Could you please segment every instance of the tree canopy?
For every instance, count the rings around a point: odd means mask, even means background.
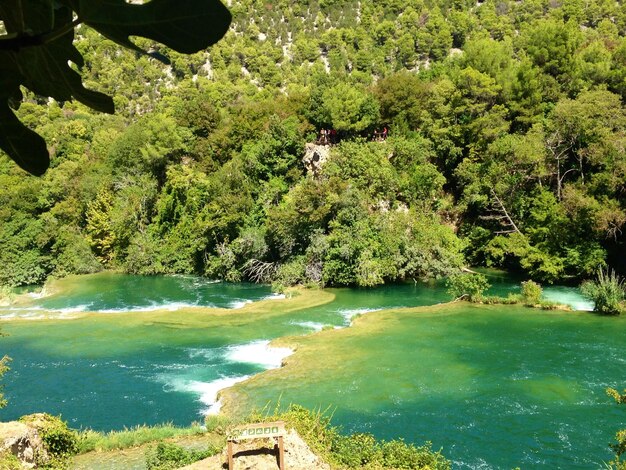
[[[586,4],[530,1],[439,2],[371,0],[272,2],[233,0],[229,5],[234,20],[224,38],[206,50],[184,55],[159,43],[160,38],[133,38],[138,48],[168,57],[169,65],[118,44],[85,24],[77,25],[70,46],[82,56],[82,87],[112,97],[116,115],[94,112],[78,100],[55,99],[21,86],[21,107],[12,114],[26,132],[40,134],[48,144],[50,168],[42,178],[28,178],[5,155],[0,155],[0,284],[17,285],[42,282],[48,277],[111,268],[141,274],[190,273],[231,280],[364,286],[454,273],[463,265],[500,267],[540,282],[573,282],[594,276],[601,269],[626,273],[624,226],[626,222],[626,10],[622,5],[593,0]],[[323,129],[337,131],[334,145],[312,147]],[[374,132],[389,129],[386,141]],[[59,8],[73,9],[70,3],[58,2]]]

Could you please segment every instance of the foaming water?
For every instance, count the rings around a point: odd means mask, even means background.
[[[79,277],[71,277],[56,281],[48,288],[43,289],[39,294],[27,293],[19,296],[16,304],[4,307],[0,306],[0,318],[16,318],[27,317],[33,310],[42,310],[47,318],[62,318],[74,313],[91,312],[107,314],[124,313],[139,313],[157,311],[176,311],[188,308],[240,308],[252,302],[269,298],[279,298],[271,294],[269,287],[250,284],[231,284],[190,276],[157,276],[149,277],[104,273]]]
[[[129,308],[106,309],[94,310],[92,311],[96,313],[137,313],[159,311],[168,311],[172,312],[187,308],[196,308],[200,306],[198,303],[178,302],[168,302],[170,303],[154,304]],[[201,307],[210,308],[214,308],[215,305],[207,303]]]
[[[164,384],[164,390],[168,392],[181,392],[193,394],[205,406],[200,410],[200,414],[218,414],[221,408],[221,403],[218,398],[219,392],[249,378],[251,374],[241,375],[232,370],[229,375],[222,375],[219,371],[223,362],[238,364],[249,364],[264,370],[280,367],[284,358],[293,353],[291,349],[270,347],[270,340],[262,340],[233,346],[206,348],[189,348],[185,350],[191,364],[176,364],[164,366],[165,372],[157,375],[156,380]],[[212,380],[197,380],[201,376],[212,376],[216,374],[221,374]]]
[[[354,309],[342,309],[337,312],[343,317],[345,325],[351,325],[354,317],[368,313],[382,310],[382,308],[358,308]]]
[[[249,378],[249,375],[242,375],[244,376],[222,377],[209,382],[203,382],[195,380],[190,380],[180,379],[172,381],[168,384],[173,391],[187,393],[191,393],[198,396],[198,400],[205,406],[200,411],[201,414],[218,414],[221,408],[221,404],[218,399],[218,395],[221,390],[231,387],[237,383],[241,382]]]
[[[235,309],[240,309],[253,302],[252,300],[247,299],[245,300],[237,300],[229,302],[228,308]],[[281,300],[285,299],[285,294],[280,294],[274,293],[263,297],[258,300]]]
[[[251,304],[253,302],[250,300],[237,300],[229,303],[228,308],[233,309],[240,309],[246,306],[247,304]]]
[[[543,289],[543,298],[547,300],[571,306],[572,310],[583,311],[592,311],[594,308],[594,303],[582,295],[579,290],[571,287],[548,286]]]
[[[292,325],[299,326],[306,329],[316,331],[320,331],[325,327],[324,323],[311,321],[295,321],[291,322]]]
[[[233,362],[239,362],[259,365],[267,369],[277,368],[281,366],[283,360],[294,352],[292,349],[283,347],[269,347],[270,340],[258,340],[250,343],[227,347],[226,359]]]

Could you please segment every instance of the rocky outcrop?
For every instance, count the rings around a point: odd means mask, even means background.
[[[313,175],[314,177],[318,177],[322,167],[330,155],[330,147],[326,145],[320,145],[312,143],[307,143],[305,147],[305,154],[302,161],[308,173]]]
[[[36,415],[33,415],[35,418],[34,422],[25,423],[16,421],[0,423],[0,454],[9,452],[17,457],[22,464],[22,468],[36,468],[38,462],[47,461],[47,453],[45,449],[43,441],[37,429],[36,422]]]

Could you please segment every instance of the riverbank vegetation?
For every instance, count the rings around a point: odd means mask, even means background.
[[[448,292],[456,301],[461,300],[466,300],[473,303],[494,304],[504,304],[509,305],[520,304],[529,307],[535,307],[549,310],[554,309],[571,309],[566,305],[562,305],[548,300],[542,299],[543,289],[539,284],[531,280],[522,282],[520,288],[520,293],[510,293],[505,297],[494,295],[485,295],[485,293],[491,286],[486,276],[478,273],[460,273],[449,277],[446,282]]]
[[[609,468],[616,470],[626,470],[626,462],[621,458],[626,452],[626,429],[617,432],[615,436],[616,442],[608,445],[615,454],[615,459],[609,463]],[[614,399],[617,404],[626,404],[626,390],[621,394],[616,390],[612,388],[607,388],[607,394]]]
[[[400,439],[388,441],[378,440],[372,435],[367,433],[346,434],[331,424],[331,417],[327,412],[317,411],[311,411],[298,405],[291,405],[286,411],[276,412],[269,417],[262,414],[254,415],[249,418],[252,422],[282,420],[295,429],[316,454],[320,456],[334,468],[396,468],[446,470],[451,469],[451,463],[442,455],[441,451],[432,451],[432,444],[428,442],[421,446],[406,443]]]
[[[381,441],[366,433],[346,434],[331,424],[331,414],[319,411],[311,411],[297,405],[291,405],[287,410],[270,413],[260,410],[240,419],[232,419],[225,416],[206,416],[206,428],[175,428],[171,426],[141,427],[129,430],[104,434],[89,431],[81,433],[78,440],[80,454],[97,449],[101,451],[120,450],[151,443],[145,449],[145,460],[147,468],[160,470],[178,468],[221,452],[225,445],[229,430],[240,424],[281,420],[285,422],[288,429],[294,429],[316,455],[329,464],[333,469],[390,468],[449,470],[452,464],[438,451],[433,451],[430,442],[418,447],[400,440]],[[193,448],[181,442],[180,437],[195,436]],[[95,437],[101,444],[85,446],[85,442],[93,443]]]
[[[83,81],[90,87],[115,96],[116,116],[96,114],[77,103],[49,101],[29,94],[18,112],[20,120],[46,138],[51,151],[51,168],[42,179],[28,177],[7,158],[0,156],[0,284],[14,286],[44,282],[45,278],[114,268],[137,274],[194,273],[223,279],[368,286],[399,280],[448,275],[465,264],[505,267],[540,282],[587,278],[608,265],[623,272],[626,163],[623,143],[626,127],[623,78],[626,74],[626,13],[622,6],[594,0],[588,4],[495,1],[476,2],[280,2],[270,5],[246,0],[232,2],[233,23],[229,34],[209,51],[186,56],[143,40],[138,44],[170,57],[170,66],[119,48],[86,27],[79,27],[76,46],[84,56]],[[306,167],[303,162],[305,143],[316,141],[320,129],[334,129],[337,136],[326,160]],[[372,140],[375,130],[389,128],[389,138]]]
[[[623,279],[613,271],[605,272],[601,270],[595,280],[589,280],[584,282],[581,286],[581,290],[583,294],[594,302],[594,311],[607,315],[618,315],[626,311],[626,284]]]

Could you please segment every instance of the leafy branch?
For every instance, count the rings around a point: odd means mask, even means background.
[[[84,87],[79,73],[70,66],[71,62],[80,68],[84,65],[83,57],[73,44],[75,27],[84,24],[93,28],[106,37],[123,46],[144,53],[129,39],[133,35],[154,40],[182,53],[195,53],[217,42],[226,33],[232,16],[219,0],[154,0],[144,4],[130,4],[123,0],[3,0],[0,4],[0,19],[4,24],[7,34],[0,38],[0,148],[22,168],[33,175],[42,175],[49,166],[49,156],[45,141],[36,133],[22,124],[10,108],[18,109],[23,99],[20,87],[24,86],[39,96],[51,97],[58,101],[76,100],[97,111],[114,113],[114,105],[111,97]]]

